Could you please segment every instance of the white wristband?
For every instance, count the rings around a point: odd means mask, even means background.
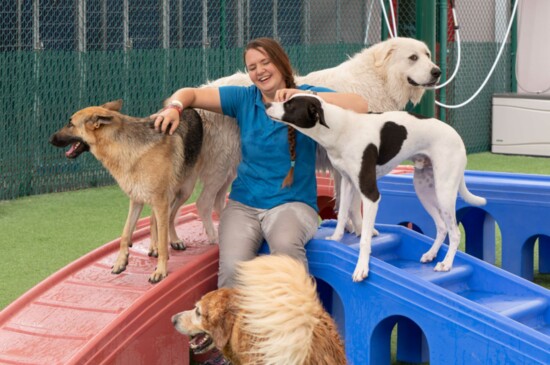
[[[178,107],[182,109],[184,109],[183,104],[178,100],[174,100],[170,101],[167,105],[173,105]]]

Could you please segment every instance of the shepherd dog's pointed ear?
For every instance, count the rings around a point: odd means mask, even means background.
[[[104,125],[108,125],[112,123],[113,117],[113,115],[105,114],[94,114],[91,118],[86,121],[86,127],[91,130],[97,129]]]
[[[121,99],[116,99],[118,100],[111,101],[101,105],[101,107],[106,109],[118,112],[120,112],[121,109],[123,104],[123,100]]]
[[[374,58],[374,64],[377,68],[381,66],[388,61],[395,48],[394,48],[393,44],[388,41],[386,41],[372,47],[375,49],[373,50]]]

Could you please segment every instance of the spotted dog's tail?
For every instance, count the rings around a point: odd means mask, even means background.
[[[471,193],[466,186],[464,177],[462,177],[459,187],[459,193],[462,198],[469,204],[475,206],[482,206],[486,204],[487,202],[485,198],[477,196]]]

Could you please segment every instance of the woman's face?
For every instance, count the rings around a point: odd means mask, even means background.
[[[246,52],[245,57],[245,61],[248,73],[252,81],[265,96],[272,98],[277,90],[285,87],[285,83],[282,74],[272,62],[266,53],[261,49],[251,49]]]

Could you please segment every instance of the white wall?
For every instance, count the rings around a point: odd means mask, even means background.
[[[546,0],[519,0],[518,14],[518,31],[517,66],[518,93],[524,94],[529,92],[540,91],[550,88],[550,1]],[[542,94],[550,95],[550,89]]]

